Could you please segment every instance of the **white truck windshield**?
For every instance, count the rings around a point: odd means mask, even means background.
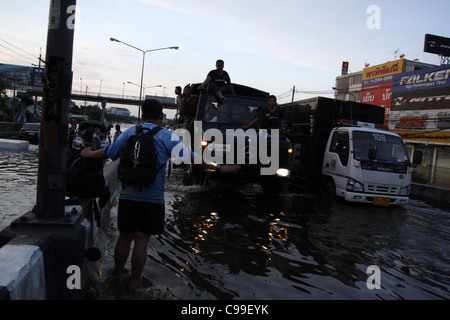
[[[376,146],[376,154],[375,161],[379,161],[393,163],[404,163],[410,161],[402,139],[400,137],[394,136],[380,132],[354,131],[353,136],[354,158],[358,160],[369,160],[369,150],[371,146]]]

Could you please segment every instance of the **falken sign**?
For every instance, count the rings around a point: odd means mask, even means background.
[[[392,96],[389,123],[389,129],[400,134],[406,140],[417,140],[431,142],[450,143],[450,64],[436,67],[418,70],[394,75],[393,80]]]
[[[450,74],[450,66],[439,66],[441,67],[424,69],[417,71],[406,73],[396,77],[394,75],[394,92],[407,91],[428,89],[443,88],[449,86],[448,82]],[[438,70],[431,70],[436,69]]]

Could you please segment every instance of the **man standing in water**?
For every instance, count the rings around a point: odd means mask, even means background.
[[[167,161],[172,155],[172,150],[181,143],[179,137],[172,137],[173,133],[166,129],[162,129],[153,137],[157,154],[156,168],[160,168],[154,181],[145,186],[141,187],[122,183],[122,187],[119,199],[118,216],[118,228],[120,232],[114,253],[115,269],[114,273],[117,277],[122,274],[130,252],[131,244],[134,240],[134,246],[131,259],[132,269],[130,283],[130,289],[138,289],[142,287],[142,274],[147,256],[147,247],[151,235],[161,234],[164,230],[165,216],[164,196],[165,186],[165,166]],[[89,148],[82,149],[81,156],[92,158],[103,159],[108,157],[114,160],[119,159],[123,147],[129,138],[136,134],[136,127],[131,127],[125,131],[108,147],[94,151]],[[148,131],[161,125],[163,119],[162,106],[158,100],[145,100],[142,105],[143,128]],[[182,148],[177,147],[181,152],[175,155],[185,161],[191,157],[199,157],[182,144]],[[202,167],[221,172],[233,172],[236,168],[229,166],[218,167],[202,161]]]

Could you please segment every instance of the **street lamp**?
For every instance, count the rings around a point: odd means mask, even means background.
[[[149,86],[145,87],[145,84],[142,85],[143,93],[144,98],[145,96],[145,89],[151,88],[162,87],[162,85],[157,85]],[[140,87],[140,85],[134,83],[129,81],[127,81],[127,83],[135,86]]]
[[[140,91],[139,103],[138,114],[138,123],[140,120],[140,115],[142,100],[143,80],[144,71],[145,55],[148,52],[170,49],[178,50],[180,48],[177,46],[168,47],[160,48],[156,49],[144,50],[141,49],[121,41],[117,39],[110,37],[110,41],[114,42],[118,42],[142,52],[143,56],[142,63],[141,80]]]

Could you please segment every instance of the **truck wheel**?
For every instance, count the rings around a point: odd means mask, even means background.
[[[192,169],[193,177],[193,184],[197,185],[206,186],[208,182],[209,178],[209,173],[205,172],[201,169],[197,167],[193,167]]]
[[[263,193],[266,194],[272,194],[275,192],[276,192],[272,181],[271,177],[264,176],[262,177],[261,178],[260,183],[262,190]]]
[[[320,196],[324,202],[329,203],[330,203],[334,202],[336,195],[336,189],[333,181],[329,179],[327,179],[324,183],[322,187],[320,192]]]
[[[289,192],[289,183],[288,179],[283,178],[279,178],[272,176],[268,176],[266,177],[262,177],[260,181],[260,184],[262,188],[263,193],[272,195],[277,194],[288,194]]]

